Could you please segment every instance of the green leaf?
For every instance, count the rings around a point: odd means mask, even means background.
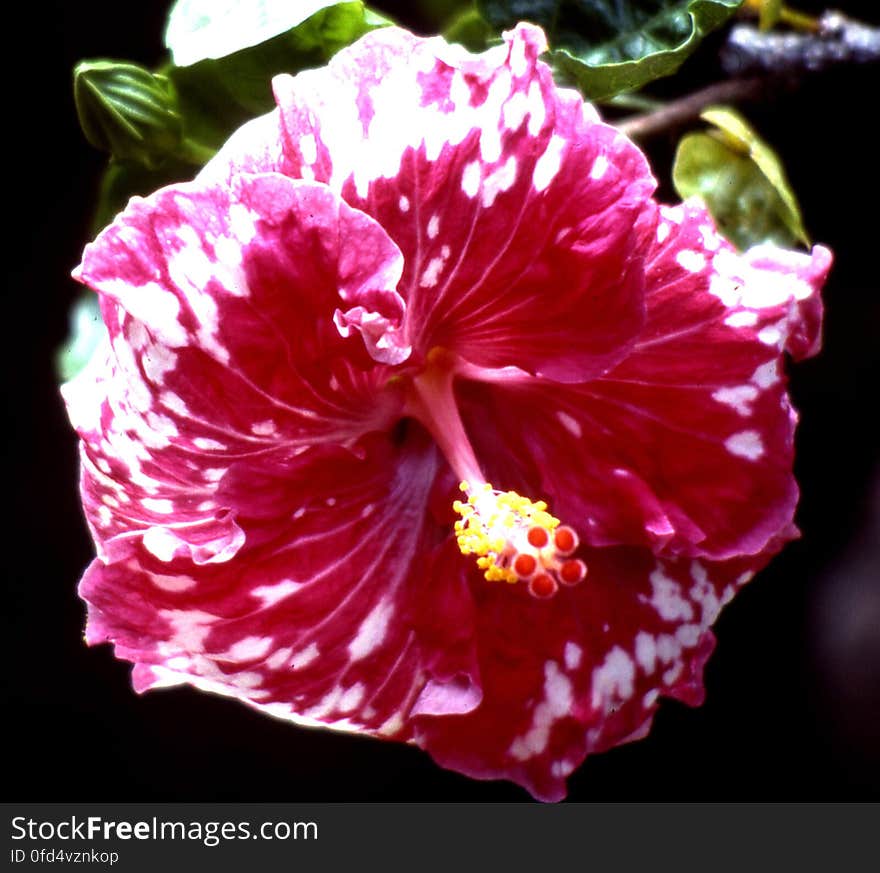
[[[156,167],[181,146],[183,126],[168,79],[132,63],[99,60],[81,62],[74,70],[74,96],[80,123],[86,137],[91,144],[121,160],[137,162],[147,167]]]
[[[490,40],[495,36],[495,32],[490,25],[483,17],[474,4],[460,11],[450,22],[443,33],[444,37],[448,42],[461,44],[470,51],[477,52],[485,50]]]
[[[187,137],[207,147],[218,148],[236,128],[251,118],[269,111],[274,107],[271,89],[271,77],[282,72],[295,73],[307,68],[323,65],[340,49],[350,44],[370,30],[388,23],[386,19],[367,10],[362,2],[329,3],[320,1],[294,3],[277,0],[262,0],[258,3],[235,0],[217,3],[206,0],[179,0],[172,11],[166,38],[176,64],[165,70],[175,87]]]
[[[715,126],[714,130],[686,135],[679,144],[673,166],[673,183],[678,194],[683,198],[698,196],[704,200],[722,232],[740,249],[764,242],[790,247],[799,243],[809,246],[810,241],[803,224],[799,206],[777,155],[735,111],[724,107],[714,107],[703,112],[702,117]]]
[[[95,293],[88,291],[81,294],[71,309],[68,338],[58,350],[56,356],[56,370],[63,381],[73,379],[87,364],[107,333],[100,313],[98,297]]]
[[[548,56],[560,78],[577,86],[590,100],[605,99],[625,91],[638,89],[653,80],[674,73],[706,34],[723,24],[741,4],[743,0],[533,0],[478,0],[477,5],[494,28],[509,28],[519,20],[533,21],[545,29],[551,49]]]

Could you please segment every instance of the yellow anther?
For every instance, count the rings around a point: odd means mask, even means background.
[[[452,507],[461,517],[455,524],[458,546],[463,555],[476,555],[476,562],[487,580],[513,583],[520,579],[512,567],[515,558],[524,551],[535,551],[528,543],[528,531],[535,527],[541,527],[551,533],[561,522],[548,513],[546,501],[534,501],[513,491],[496,492],[488,482],[471,489],[469,485],[467,502],[455,500]],[[459,487],[468,486],[464,480]]]

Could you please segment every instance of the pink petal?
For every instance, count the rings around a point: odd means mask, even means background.
[[[591,571],[587,582],[547,601],[536,601],[515,585],[476,583],[478,663],[483,693],[481,706],[462,715],[416,716],[414,739],[442,765],[481,779],[505,778],[517,782],[540,800],[555,801],[565,796],[565,780],[587,756],[647,735],[662,695],[696,706],[703,700],[702,669],[715,643],[710,628],[724,602],[767,561],[767,555],[723,563],[654,559],[646,550],[602,549],[584,554]]]
[[[239,699],[269,714],[303,724],[356,730],[404,740],[412,736],[407,714],[424,693],[428,675],[457,678],[461,686],[472,669],[470,602],[460,576],[437,575],[442,558],[437,532],[423,513],[438,464],[437,452],[423,432],[408,436],[399,447],[380,435],[364,439],[357,455],[340,448],[312,449],[293,460],[245,458],[235,463],[223,481],[222,498],[234,511],[247,540],[226,563],[200,565],[183,554],[164,561],[135,541],[109,561],[94,561],[79,589],[89,606],[88,643],[113,642],[118,656],[135,662],[134,683],[138,690],[184,683]]]
[[[276,109],[247,122],[234,132],[215,155],[202,169],[196,179],[205,184],[230,185],[239,175],[276,172],[291,176],[293,172],[284,172],[286,167],[282,143],[280,112]]]
[[[333,313],[351,305],[381,314],[389,331],[402,316],[403,304],[393,288],[401,271],[399,251],[373,220],[349,207],[325,187],[272,175],[242,177],[229,189],[195,183],[163,189],[145,200],[138,199],[87,249],[77,276],[99,292],[112,346],[64,390],[71,418],[83,440],[83,492],[88,519],[103,555],[110,540],[142,538],[146,548],[162,559],[185,553],[198,563],[230,560],[244,541],[233,510],[216,497],[218,484],[235,461],[281,450],[290,459],[318,439],[350,445],[370,430],[388,428],[399,414],[400,400],[385,384],[389,375],[367,355],[360,341],[341,337]]]
[[[647,321],[632,353],[608,374],[583,385],[557,386],[538,381],[489,388],[463,383],[460,390],[481,456],[495,459],[499,472],[487,471],[490,479],[518,466],[540,495],[555,499],[551,506],[591,544],[641,543],[659,552],[716,558],[760,552],[776,535],[795,535],[792,519],[799,491],[792,474],[793,439],[796,416],[786,396],[782,352],[789,347],[799,354],[817,349],[821,309],[818,293],[830,266],[830,253],[818,245],[811,256],[765,248],[739,256],[718,237],[706,212],[691,206],[666,210],[650,228],[647,275]]]
[[[506,44],[476,57],[439,39],[425,40],[393,28],[376,31],[336,56],[327,68],[275,79],[284,149],[283,158],[262,141],[277,136],[275,114],[247,129],[203,171],[212,178],[228,178],[241,168],[267,165],[293,176],[326,182],[351,204],[375,217],[403,252],[405,264],[399,291],[408,303],[406,329],[417,363],[435,346],[445,347],[481,367],[513,366],[566,382],[594,376],[621,358],[642,321],[642,277],[633,234],[634,219],[655,187],[642,154],[612,128],[602,124],[576,93],[555,88],[548,68],[536,60],[546,46],[541,31],[525,24],[506,36]]]
[[[278,387],[299,386],[300,378],[289,379],[289,361],[308,362],[329,357],[357,357],[350,345],[339,342],[333,320],[336,309],[358,307],[382,317],[389,331],[397,330],[404,316],[404,303],[394,289],[402,268],[401,254],[373,219],[349,207],[323,185],[293,181],[274,174],[238,177],[229,185],[195,183],[166,187],[146,200],[134,198],[125,212],[86,250],[77,277],[126,309],[171,348],[196,345],[223,364],[233,361],[247,377],[265,387],[267,372],[252,372],[254,366],[273,372]],[[314,335],[301,333],[302,322],[315,322]]]

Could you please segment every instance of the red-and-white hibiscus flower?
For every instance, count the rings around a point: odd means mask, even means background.
[[[373,32],[321,69],[274,80],[278,109],[240,129],[197,179],[136,200],[86,250],[77,277],[99,293],[110,343],[63,393],[82,442],[82,497],[98,554],[82,580],[90,643],[113,641],[118,655],[133,662],[137,690],[183,682],[236,697],[276,717],[416,743],[443,765],[477,777],[514,779],[539,798],[557,799],[584,756],[645,735],[662,695],[698,704],[719,608],[792,536],[797,489],[791,473],[794,414],[785,392],[782,357],[817,351],[821,310],[817,294],[832,258],[818,245],[809,256],[765,246],[737,256],[699,205],[658,207],[643,154],[570,91],[557,89],[537,57],[546,45],[539,29],[521,24],[501,46],[480,55],[396,29]]]

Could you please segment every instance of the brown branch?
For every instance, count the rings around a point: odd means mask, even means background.
[[[764,98],[771,92],[798,86],[806,75],[819,73],[842,64],[871,64],[880,60],[880,30],[849,18],[838,12],[828,11],[818,19],[815,31],[804,33],[763,33],[752,25],[740,24],[732,29],[721,52],[722,67],[732,78],[709,86],[647,113],[628,117],[614,123],[623,132],[632,138],[643,138],[679,126],[696,118],[702,110],[713,104]]]
[[[766,89],[767,83],[761,76],[728,80],[713,84],[648,113],[631,116],[614,123],[619,130],[631,138],[644,138],[683,124],[697,117],[708,106],[720,103],[730,103],[753,98]]]

